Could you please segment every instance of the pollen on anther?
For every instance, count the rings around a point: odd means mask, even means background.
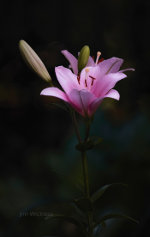
[[[86,68],[85,71],[87,74],[89,72],[89,68]]]

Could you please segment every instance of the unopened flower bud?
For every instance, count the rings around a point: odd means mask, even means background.
[[[85,45],[81,50],[78,58],[78,72],[80,73],[82,69],[86,66],[90,55],[90,50],[89,46]]]
[[[26,41],[22,40],[20,40],[19,43],[19,48],[22,56],[25,61],[30,68],[40,77],[44,80],[51,83],[52,80],[51,77],[48,72],[45,66],[39,57],[35,52],[29,45]]]

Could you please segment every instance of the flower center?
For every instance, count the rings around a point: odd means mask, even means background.
[[[85,87],[88,87],[88,74],[90,70],[91,69],[87,68],[85,70],[85,79],[84,84],[85,82]],[[96,78],[90,75],[89,74],[89,78],[93,79],[91,81],[91,86],[93,86],[94,82],[95,79],[96,81]],[[80,74],[77,75],[77,80],[80,86]]]
[[[85,86],[88,87],[87,81],[88,77],[88,74],[90,70],[88,69],[90,68],[86,68],[85,71],[86,72],[85,79]],[[95,79],[96,81],[96,78],[90,75],[89,74],[89,78],[93,79],[91,81],[91,86],[93,86],[94,82]]]
[[[93,86],[94,82],[95,79],[96,81],[96,78],[90,75],[88,76],[88,74],[90,70],[89,68],[85,68],[85,79],[84,84],[85,82],[85,87],[88,87],[88,77],[91,78],[92,79],[91,82],[91,86]],[[99,59],[101,55],[101,52],[99,51],[98,50],[95,64],[97,65],[99,62],[103,61],[103,58]],[[77,80],[80,86],[80,73],[78,73],[77,78]]]

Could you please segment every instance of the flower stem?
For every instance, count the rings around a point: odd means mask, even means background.
[[[72,109],[71,111],[71,114],[74,126],[76,135],[79,143],[80,143],[81,145],[82,141],[79,131],[76,117],[75,113]]]
[[[86,151],[81,151],[82,163],[83,176],[84,186],[84,194],[85,198],[90,199],[90,190],[89,186],[88,169],[87,158]],[[76,116],[74,111],[72,109],[71,113],[74,126],[76,134],[79,144],[82,144],[82,140],[79,131]],[[93,227],[93,213],[91,211],[87,211],[88,227],[88,237],[92,237]],[[84,141],[84,143],[86,143],[89,137],[90,127],[90,120],[86,121],[86,133]]]
[[[89,187],[88,172],[87,157],[86,152],[83,152],[81,153],[82,157],[82,166],[83,170],[84,186],[85,198],[90,199],[90,191]],[[88,227],[88,237],[92,237],[93,227],[92,228],[93,224],[93,215],[91,211],[87,211]]]
[[[86,152],[81,152],[82,160],[82,166],[83,172],[84,186],[85,197],[88,198],[90,197],[89,185],[88,176],[88,170],[87,159]]]
[[[84,173],[85,172],[84,178],[85,176],[85,191],[86,197],[90,199],[90,191],[88,177],[88,172],[87,157],[86,152],[84,152],[84,158],[82,155],[82,160],[84,160],[83,163],[84,161],[83,165],[83,169],[85,169]],[[88,232],[88,237],[92,237],[93,236],[92,232],[93,234],[93,215],[92,211],[88,211],[87,215],[88,221],[88,227],[89,225]],[[90,128],[91,121],[90,120],[86,120],[85,122],[86,126],[86,132],[84,141],[85,143],[87,142],[89,138]]]
[[[83,176],[84,182],[84,187],[85,197],[88,198],[89,198],[90,195],[89,190],[88,172],[88,168],[87,161],[86,151],[81,151],[82,163]],[[79,144],[83,143],[82,142],[82,140],[79,132],[76,116],[74,111],[72,109],[71,113],[72,115],[72,119],[73,121],[76,134]],[[89,126],[87,126],[86,135],[85,140],[84,138],[84,142],[86,142],[88,138],[89,134]]]

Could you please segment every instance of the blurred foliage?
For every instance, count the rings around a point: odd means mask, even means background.
[[[60,236],[81,236],[80,232],[73,223],[67,221],[49,220],[42,216],[29,215],[30,211],[51,213],[55,207],[66,212],[66,202],[81,196],[83,189],[80,156],[79,152],[74,148],[77,142],[69,114],[51,105],[39,95],[41,90],[48,85],[29,70],[21,59],[18,48],[18,41],[23,38],[36,50],[48,69],[55,83],[54,67],[58,65],[68,66],[67,62],[59,51],[66,48],[76,55],[80,48],[86,44],[90,45],[91,55],[96,56],[96,51],[100,50],[104,58],[115,56],[125,58],[124,68],[130,66],[137,70],[133,73],[128,71],[128,78],[118,83],[116,87],[122,96],[119,102],[106,99],[97,112],[92,126],[91,135],[101,137],[102,141],[95,149],[88,152],[88,156],[91,192],[95,192],[102,185],[121,182],[128,184],[128,188],[114,187],[107,190],[101,199],[96,203],[100,211],[96,210],[96,214],[99,218],[111,212],[121,212],[140,220],[140,224],[136,225],[123,220],[107,220],[106,227],[100,226],[96,232],[102,237],[149,237],[150,206],[149,202],[150,196],[150,111],[149,106],[150,102],[149,59],[149,36],[148,32],[150,21],[149,9],[150,5],[149,1],[134,0],[84,1],[39,1],[15,0],[11,2],[1,1],[0,16],[1,33],[0,38],[0,107],[1,111],[0,122],[1,141],[0,158],[0,235],[22,237],[55,235]],[[84,132],[83,121],[79,119],[82,135]]]

